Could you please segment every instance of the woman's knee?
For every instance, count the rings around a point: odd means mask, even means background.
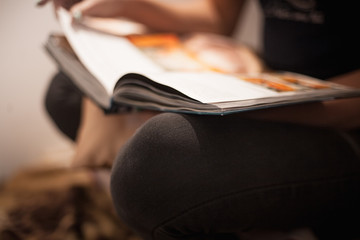
[[[73,140],[75,140],[78,127],[79,127],[80,121],[81,110],[82,94],[65,74],[59,71],[52,79],[49,85],[44,99],[44,103],[45,109],[51,119],[55,124],[60,131]]]
[[[161,114],[148,121],[136,134],[120,154],[113,168],[112,180],[111,184],[114,203],[120,216],[131,226],[142,233],[150,233],[158,226],[170,219],[175,219],[182,213],[209,201],[224,196],[229,196],[233,193],[243,193],[250,189],[260,189],[281,184],[290,185],[295,182],[302,181],[306,183],[323,179],[333,179],[344,173],[351,174],[358,174],[359,166],[358,159],[344,141],[337,134],[326,131],[274,123],[249,121],[233,118],[208,118],[176,114]],[[262,206],[262,203],[256,204],[250,201],[248,205],[244,204],[234,214],[246,212],[249,206]],[[303,204],[295,199],[294,204]],[[334,154],[341,151],[341,156]]]
[[[140,128],[119,154],[113,166],[111,182],[111,187],[112,195],[115,207],[120,217],[130,225],[141,233],[147,233],[151,232],[151,228],[167,217],[166,205],[170,204],[176,200],[176,184],[183,181],[183,168],[187,166],[181,160],[188,155],[192,157],[196,155],[196,137],[192,131],[191,126],[182,115],[169,113],[158,115],[151,119]]]

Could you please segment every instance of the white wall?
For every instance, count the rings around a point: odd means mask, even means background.
[[[50,5],[40,9],[35,7],[35,1],[25,0],[0,0],[0,125],[0,180],[9,175],[15,170],[25,165],[45,160],[54,161],[61,161],[71,150],[71,143],[58,133],[56,129],[49,120],[43,108],[43,97],[50,78],[56,70],[54,63],[47,55],[42,46],[47,36],[50,31],[59,31],[59,27],[55,19]]]

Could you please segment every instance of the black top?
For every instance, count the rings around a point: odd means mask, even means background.
[[[264,49],[263,56],[265,62],[271,69],[291,71],[325,79],[351,71],[360,68],[360,38],[357,33],[359,29],[360,21],[360,14],[356,13],[356,1],[304,0],[260,0],[264,15]]]

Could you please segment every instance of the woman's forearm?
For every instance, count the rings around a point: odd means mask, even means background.
[[[239,14],[245,0],[174,0],[172,1],[166,0],[85,0],[77,4],[70,9],[73,13],[80,12],[85,16],[106,17],[106,18],[119,17],[124,17],[142,24],[155,31],[188,32],[209,32],[223,34],[230,34],[236,25]]]
[[[217,11],[211,3],[211,1],[188,0],[176,1],[150,0],[139,1],[125,1],[123,7],[119,15],[130,19],[140,23],[144,24],[151,29],[158,31],[187,32],[196,31],[217,32],[221,32]]]
[[[127,1],[128,7],[123,7],[124,11],[120,14],[131,19],[144,24],[156,30],[183,32],[190,32],[194,31],[207,32],[212,32],[222,34],[231,34],[237,22],[244,0],[176,0],[178,1],[150,0],[136,1]]]
[[[345,130],[355,129],[360,127],[360,98],[353,98],[349,99],[344,99],[331,101],[327,101],[322,103],[312,103],[282,107],[262,110],[246,113],[245,116],[252,118],[300,124],[322,127],[330,127]]]
[[[262,110],[245,113],[244,115],[251,118],[263,119],[309,125],[323,127],[330,127],[345,130],[355,129],[360,127],[360,97],[355,98],[341,99],[329,101],[325,101],[320,103],[312,103],[296,105]],[[331,79],[332,81],[349,86],[360,88],[360,69],[351,73]]]

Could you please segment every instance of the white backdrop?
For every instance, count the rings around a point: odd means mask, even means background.
[[[42,45],[50,31],[60,31],[50,5],[40,9],[35,6],[35,1],[23,0],[0,0],[0,125],[0,180],[9,175],[14,171],[29,164],[45,160],[54,161],[62,161],[64,154],[68,154],[71,149],[71,143],[59,134],[46,115],[43,106],[43,97],[49,80],[56,70],[55,66],[44,50]]]

